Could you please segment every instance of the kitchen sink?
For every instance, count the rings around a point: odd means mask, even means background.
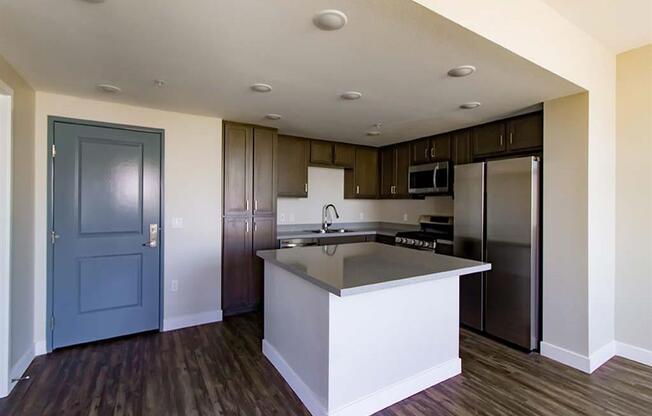
[[[326,230],[321,229],[317,230],[305,230],[309,232],[322,234],[341,233],[352,232],[352,230],[344,229],[328,229]]]

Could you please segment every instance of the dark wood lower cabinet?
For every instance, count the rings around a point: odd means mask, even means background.
[[[255,310],[259,308],[263,300],[263,261],[256,256],[256,251],[276,248],[276,222],[273,216],[257,217],[225,217],[223,229],[222,303],[223,315],[228,316]]]

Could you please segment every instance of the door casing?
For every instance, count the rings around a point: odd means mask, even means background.
[[[98,127],[105,127],[158,134],[160,139],[161,158],[160,163],[160,221],[159,244],[160,248],[159,265],[159,332],[163,327],[164,309],[164,246],[165,242],[164,189],[164,181],[165,131],[160,129],[79,119],[55,116],[48,116],[47,165],[47,232],[45,236],[47,249],[47,265],[46,328],[46,349],[48,353],[52,351],[53,337],[52,317],[54,304],[53,295],[53,268],[54,264],[53,249],[49,239],[49,233],[53,228],[54,214],[53,210],[54,192],[54,169],[52,152],[54,141],[54,124],[58,122]]]

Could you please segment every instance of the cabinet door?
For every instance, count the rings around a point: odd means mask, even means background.
[[[334,145],[334,165],[341,167],[348,168],[353,168],[355,161],[355,147],[351,145],[336,143]]]
[[[378,198],[378,152],[376,148],[356,148],[356,156],[354,172],[355,172],[355,193],[357,198]]]
[[[366,236],[362,235],[363,236],[346,236],[328,237],[319,239],[319,245],[322,246],[327,245],[348,244],[362,242],[366,242]]]
[[[508,150],[515,151],[538,148],[543,146],[543,117],[542,113],[536,113],[512,119],[508,121]]]
[[[252,273],[249,302],[253,305],[260,305],[263,299],[264,261],[255,254],[259,250],[275,249],[277,244],[276,239],[276,223],[274,215],[269,217],[254,217],[253,222],[253,230]]]
[[[310,163],[316,164],[327,165],[331,165],[333,162],[333,144],[330,142],[315,140],[310,140]]]
[[[452,136],[453,152],[452,157],[454,165],[470,163],[472,162],[471,129],[466,129],[453,133]]]
[[[284,197],[307,197],[308,168],[308,164],[310,149],[308,140],[296,137],[279,135],[278,140],[277,164],[278,168],[277,195]]]
[[[276,209],[276,179],[277,135],[276,130],[257,127],[254,130],[253,161],[253,213],[256,215],[269,215],[275,213]]]
[[[393,198],[395,189],[396,169],[395,160],[396,162],[396,150],[394,146],[391,146],[380,149],[379,153],[380,173],[380,198]]]
[[[505,122],[497,122],[473,128],[473,156],[481,156],[490,155],[503,152],[506,148],[505,141]]]
[[[433,137],[431,140],[430,161],[445,161],[451,159],[451,139],[450,134],[444,134]]]
[[[395,146],[396,151],[395,155],[396,155],[395,163],[396,167],[395,171],[396,175],[395,183],[394,196],[396,198],[409,198],[408,184],[410,157],[410,145],[407,143],[403,143]]]
[[[224,157],[223,208],[224,215],[244,215],[250,213],[252,208],[252,167],[253,127],[242,125],[235,123],[224,123],[224,147],[223,151]]]
[[[421,164],[430,162],[430,138],[424,138],[411,142],[411,164]]]
[[[226,315],[240,312],[250,307],[251,267],[252,246],[251,227],[251,218],[243,217],[226,217],[223,222],[223,245],[222,268],[222,307]]]

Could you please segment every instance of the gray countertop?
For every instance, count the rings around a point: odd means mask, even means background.
[[[285,249],[257,251],[258,256],[338,296],[350,295],[430,280],[475,273],[491,269],[491,264],[413,249],[370,242],[338,245],[303,247]]]
[[[344,228],[350,231],[343,233],[316,233],[309,231],[321,228],[321,224],[303,224],[279,225],[277,232],[277,239],[304,238],[325,238],[343,236],[370,235],[379,234],[394,237],[398,232],[419,230],[420,226],[416,225],[379,222],[364,222],[360,223],[335,223],[330,227],[336,229]]]

